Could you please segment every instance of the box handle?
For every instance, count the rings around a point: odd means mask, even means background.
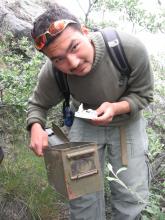
[[[73,157],[81,156],[87,154],[94,154],[95,153],[95,149],[88,149],[86,150],[80,151],[67,154],[67,158],[70,159],[75,158]]]
[[[81,179],[81,178],[93,175],[98,173],[98,171],[99,170],[95,169],[84,173],[73,176],[71,176],[71,180]]]

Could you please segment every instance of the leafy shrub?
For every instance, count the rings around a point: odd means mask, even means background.
[[[15,40],[12,35],[8,35],[3,40],[0,45],[1,51],[0,62],[3,67],[0,71],[0,81],[4,88],[4,97],[3,97],[5,104],[14,106],[18,109],[25,111],[26,105],[27,105],[27,101],[35,85],[37,80],[37,76],[41,66],[43,59],[42,54],[32,49],[32,46],[28,40],[24,37],[20,40]],[[5,56],[2,55],[5,54]]]

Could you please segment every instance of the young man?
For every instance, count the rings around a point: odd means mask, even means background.
[[[36,48],[49,58],[41,70],[38,82],[33,94],[29,100],[28,115],[27,121],[31,136],[30,147],[38,157],[43,155],[43,149],[48,146],[48,136],[44,130],[45,126],[47,110],[56,105],[63,99],[63,95],[58,86],[53,73],[52,64],[58,69],[66,74],[68,83],[72,98],[72,107],[76,111],[80,103],[83,103],[85,109],[96,109],[98,117],[93,120],[86,120],[75,118],[69,134],[70,141],[88,141],[97,143],[102,169],[104,166],[104,155],[106,150],[108,159],[115,171],[122,167],[120,138],[124,130],[128,162],[128,166],[126,171],[121,172],[120,179],[131,189],[133,193],[123,187],[119,184],[114,182],[110,182],[112,198],[112,219],[117,220],[129,220],[140,219],[140,214],[146,205],[148,196],[149,178],[150,173],[147,163],[147,150],[148,146],[145,128],[145,122],[142,115],[142,111],[153,99],[153,81],[151,68],[146,50],[141,42],[133,36],[123,33],[119,33],[120,38],[130,66],[132,71],[129,77],[122,86],[119,84],[121,74],[114,66],[109,55],[102,36],[100,32],[88,33],[87,29],[81,26],[76,17],[71,14],[67,9],[55,4],[54,8],[45,12],[35,21],[32,35]],[[105,220],[104,194],[100,192],[86,195],[70,202],[70,220]]]

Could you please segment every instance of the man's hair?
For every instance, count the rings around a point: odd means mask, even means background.
[[[63,19],[65,19],[72,20],[76,22],[76,24],[69,24],[72,25],[75,29],[80,30],[81,30],[81,25],[78,19],[74,15],[69,12],[69,10],[62,6],[57,4],[58,3],[54,3],[52,7],[52,8],[49,9],[42,14],[35,20],[34,25],[32,32],[33,32],[33,36],[36,37],[44,33],[49,27],[52,22],[57,21]]]

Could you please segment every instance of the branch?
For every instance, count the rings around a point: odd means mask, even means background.
[[[92,0],[88,0],[88,8],[86,13],[85,11],[79,1],[80,0],[77,0],[77,1],[79,5],[79,6],[85,15],[85,23],[86,25],[88,21],[88,17],[93,7],[98,1],[99,0],[94,0],[92,3]]]
[[[77,0],[79,6],[83,12],[85,15],[86,13],[79,1],[80,0]]]

